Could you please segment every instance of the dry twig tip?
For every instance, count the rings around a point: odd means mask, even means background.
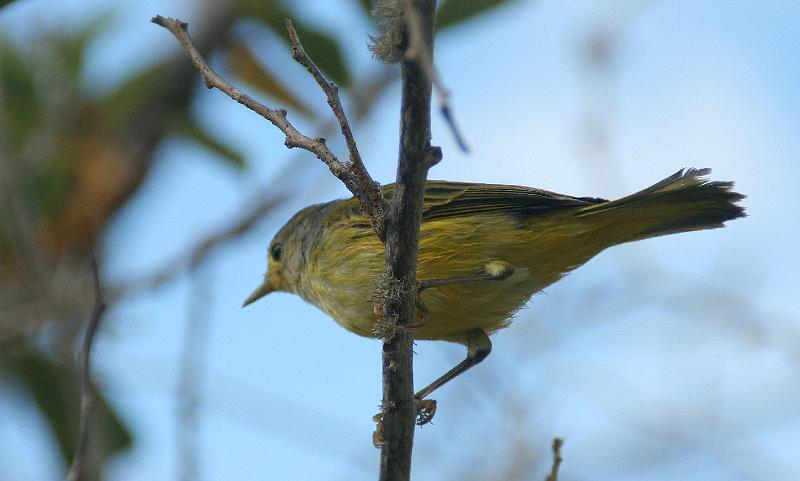
[[[81,409],[79,423],[79,438],[67,477],[67,481],[75,481],[82,479],[88,455],[88,449],[91,427],[90,423],[94,405],[94,395],[92,384],[90,367],[92,345],[102,317],[106,307],[100,283],[97,261],[93,256],[91,262],[91,270],[94,289],[94,305],[90,320],[87,325],[80,353],[80,359],[79,363],[80,375]]]
[[[560,438],[554,438],[552,445],[553,460],[550,472],[544,481],[558,481],[558,471],[563,459],[561,456],[561,448],[565,442]]]

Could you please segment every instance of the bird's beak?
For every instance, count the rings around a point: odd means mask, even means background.
[[[242,308],[252,303],[261,298],[274,291],[275,289],[267,277],[262,284],[252,292],[249,296],[244,302]]]

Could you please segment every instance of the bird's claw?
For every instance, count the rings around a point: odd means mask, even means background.
[[[432,399],[424,399],[415,401],[417,413],[416,420],[416,424],[420,426],[427,424],[431,422],[435,414],[437,406],[437,402]],[[380,449],[385,443],[383,419],[383,412],[375,414],[372,418],[372,421],[376,423],[376,428],[372,435],[372,440],[375,447]]]
[[[416,400],[417,416],[416,420],[416,424],[420,426],[427,424],[431,422],[436,412],[437,404],[436,400],[430,399],[424,399],[420,400]]]

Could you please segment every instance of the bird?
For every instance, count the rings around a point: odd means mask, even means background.
[[[632,195],[611,201],[594,197],[576,197],[524,186],[440,181],[426,181],[420,230],[417,271],[418,319],[411,328],[415,340],[441,340],[465,345],[468,354],[464,360],[414,395],[418,404],[444,384],[485,359],[493,348],[489,335],[508,326],[517,312],[535,295],[604,250],[614,245],[683,232],[723,227],[724,222],[744,216],[743,195],[733,191],[733,182],[708,180],[709,169],[686,168]],[[244,302],[244,307],[274,291],[293,293],[320,309],[345,329],[362,336],[377,337],[376,324],[381,316],[371,301],[376,280],[385,272],[385,251],[367,216],[360,209],[356,197],[312,205],[300,210],[280,229],[269,244],[267,266],[263,281]],[[381,188],[387,202],[392,200],[394,186],[390,184]],[[430,420],[421,415],[421,423]]]

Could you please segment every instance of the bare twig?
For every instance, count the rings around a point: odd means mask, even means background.
[[[465,153],[469,152],[469,148],[464,138],[455,122],[455,119],[451,111],[449,100],[441,92],[438,97],[439,101],[439,107],[440,113],[449,127],[460,150]]]
[[[564,443],[562,439],[558,438],[554,438],[552,445],[553,460],[550,472],[544,481],[558,481],[558,472],[560,465],[563,460],[561,456],[560,450]]]
[[[428,169],[441,152],[430,145],[430,115],[431,77],[427,75],[419,59],[405,58],[401,66],[403,85],[402,89],[400,151],[395,191],[390,208],[386,234],[386,281],[401,287],[416,285],[417,254],[424,192]],[[383,341],[383,395],[382,408],[377,431],[381,447],[380,480],[409,480],[416,410],[413,389],[412,354],[413,337],[409,327],[415,319],[416,296],[414,289],[393,289],[398,294],[385,301],[383,323],[397,325]],[[435,12],[435,0],[416,0],[412,8],[417,9],[423,48],[431,55]]]
[[[405,52],[405,58],[419,63],[430,80],[437,94],[440,113],[449,127],[460,149],[464,152],[468,152],[469,148],[455,122],[449,102],[450,92],[444,85],[432,59],[432,53],[425,46],[419,13],[414,6],[414,0],[404,0],[404,9],[409,39],[407,48]]]
[[[326,145],[325,139],[321,137],[311,138],[299,132],[287,119],[287,110],[269,108],[233,86],[215,72],[208,64],[196,47],[188,31],[188,24],[179,20],[158,15],[153,17],[151,21],[169,30],[181,44],[193,65],[202,74],[205,85],[209,88],[216,88],[226,94],[234,100],[260,115],[281,130],[285,136],[284,144],[291,149],[297,147],[311,152],[326,164],[330,170],[359,200],[364,211],[369,213],[379,238],[384,239],[385,214],[379,185],[371,179],[361,163],[357,151],[350,151],[351,161],[346,163],[341,162]],[[356,147],[351,135],[345,137],[349,147]],[[331,85],[322,77],[321,85]],[[297,38],[298,52],[303,50]],[[293,38],[293,52],[297,49]],[[358,159],[358,167],[352,159]],[[335,109],[336,118],[341,119]],[[345,128],[346,122],[342,127],[344,134]],[[313,69],[304,64],[313,73]]]
[[[186,481],[198,481],[199,477],[201,427],[200,422],[200,407],[202,400],[203,382],[206,376],[206,364],[210,325],[209,310],[212,290],[210,284],[210,277],[193,269],[194,276],[189,308],[189,315],[184,336],[179,371],[179,378],[177,390],[177,451],[178,479]]]
[[[79,439],[67,477],[67,481],[76,481],[81,479],[86,461],[88,450],[91,417],[94,405],[94,393],[92,385],[90,368],[91,352],[94,337],[106,307],[102,292],[96,259],[92,256],[91,263],[91,269],[94,286],[94,308],[85,333],[80,355],[81,405],[81,409],[79,425]]]
[[[339,123],[341,132],[345,140],[349,154],[349,162],[348,167],[354,178],[354,185],[363,191],[360,195],[354,192],[361,201],[362,211],[369,215],[374,229],[378,234],[379,238],[384,239],[385,205],[380,188],[380,184],[373,180],[365,167],[358,151],[354,137],[339,97],[339,88],[335,83],[328,81],[320,70],[306,52],[295,29],[291,20],[287,18],[285,24],[290,37],[293,59],[305,67],[312,75],[325,94],[329,105]]]

